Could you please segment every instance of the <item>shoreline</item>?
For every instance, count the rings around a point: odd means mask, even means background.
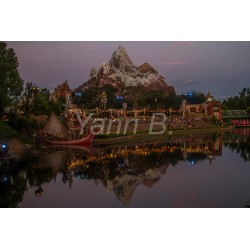
[[[116,134],[108,134],[106,135],[111,137],[103,138],[94,138],[93,143],[94,147],[96,145],[106,145],[123,143],[128,142],[136,142],[142,140],[146,142],[151,141],[152,143],[155,141],[159,141],[165,139],[166,137],[171,138],[169,137],[174,137],[175,135],[179,135],[193,133],[199,134],[198,133],[221,131],[219,132],[235,130],[234,129],[234,127],[228,127],[224,128],[220,127],[216,127],[212,128],[196,129],[189,128],[191,129],[185,129],[177,130],[167,131],[162,134],[148,134],[148,132],[138,134],[126,135],[120,134],[122,135]]]
[[[177,135],[181,135],[190,134],[190,133],[195,134],[220,131],[231,131],[235,129],[234,127],[212,127],[210,128],[197,128],[179,129],[167,131],[161,134],[149,134],[148,131],[140,131],[139,133],[135,134],[124,134],[122,133],[118,134],[114,133],[106,134],[102,134],[96,135],[97,138],[94,138],[93,142],[93,146],[109,145],[130,142],[139,142],[144,141],[149,143],[158,142],[167,138],[169,138],[173,137]],[[15,153],[17,152],[15,151],[20,151],[20,148],[27,148],[26,144],[19,138],[13,137],[15,138],[2,139],[3,142],[11,144],[10,147],[10,152]],[[19,145],[17,146],[16,140],[17,141],[19,141]],[[16,142],[15,143],[10,143],[10,142],[14,141]],[[15,144],[15,148],[14,146],[12,148],[12,144],[14,145]],[[158,131],[153,131],[156,132]]]

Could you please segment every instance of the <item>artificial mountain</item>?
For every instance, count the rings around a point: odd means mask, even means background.
[[[140,86],[149,90],[159,90],[163,92],[167,95],[175,92],[174,87],[168,85],[165,81],[164,77],[159,75],[156,69],[153,68],[149,63],[145,63],[140,66],[136,66],[133,64],[126,51],[123,47],[119,46],[119,48],[114,51],[110,60],[102,64],[98,71],[92,67],[89,80],[84,83],[75,90],[78,91],[82,91],[87,88],[93,87],[100,88],[104,87],[106,85],[111,85],[117,89],[118,94],[123,95],[128,87],[136,87]]]

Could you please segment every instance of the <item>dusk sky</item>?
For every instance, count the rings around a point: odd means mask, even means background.
[[[89,79],[90,70],[93,66],[98,69],[103,62],[109,61],[113,52],[120,45],[125,48],[133,63],[138,66],[145,62],[150,63],[165,79],[168,84],[174,86],[178,94],[185,93],[190,90],[200,91],[206,93],[209,91],[218,99],[222,99],[232,95],[237,95],[240,90],[244,87],[250,87],[250,42],[7,42],[8,46],[14,48],[19,61],[19,71],[23,80],[26,82],[30,81],[41,87],[45,87],[51,90],[57,85],[67,80],[71,88],[73,89]]]

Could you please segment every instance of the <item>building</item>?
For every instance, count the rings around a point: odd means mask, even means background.
[[[189,118],[198,117],[202,118],[209,117],[215,117],[219,120],[222,120],[222,105],[220,101],[215,101],[213,97],[209,92],[206,97],[206,101],[204,103],[198,104],[187,104],[186,100],[183,101],[181,108],[182,113],[184,118]]]

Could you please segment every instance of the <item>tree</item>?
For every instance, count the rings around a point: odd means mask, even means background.
[[[242,88],[244,89],[240,92],[239,93],[240,106],[244,109],[246,110],[249,106],[250,108],[250,89],[248,88]]]
[[[31,113],[33,113],[36,115],[47,115],[51,112],[48,110],[52,109],[52,111],[56,110],[57,111],[58,109],[54,103],[53,101],[49,101],[50,97],[50,93],[48,89],[44,88],[43,89],[39,89],[36,85],[31,82],[27,82],[21,98],[20,104],[26,118],[28,118]]]
[[[181,105],[182,101],[186,97],[182,94],[183,95],[177,95],[174,93],[167,95],[163,92],[159,90],[151,90],[146,88],[142,86],[137,86],[135,87],[127,87],[126,90],[125,100],[123,101],[127,102],[129,108],[132,108],[138,106],[138,108],[146,107],[150,107],[152,109],[160,109],[171,108],[176,107]]]
[[[114,107],[116,106],[116,99],[115,94],[118,90],[111,85],[108,84],[104,86],[100,88],[91,87],[91,88],[84,89],[84,91],[80,91],[74,92],[72,94],[72,100],[76,105],[83,106],[87,108],[94,108],[98,107],[101,108],[101,104],[100,95],[104,90],[107,96],[107,108]]]
[[[41,94],[45,96],[49,101],[50,98],[50,93],[48,89],[44,88],[43,87],[40,91]]]
[[[205,102],[206,100],[205,94],[200,92],[193,91],[189,91],[191,92],[188,92],[186,96],[187,98],[187,102],[190,104],[200,104]]]
[[[49,115],[50,113],[49,103],[49,99],[47,98],[46,94],[40,92],[40,93],[34,95],[32,109],[32,113],[36,115]]]
[[[239,110],[248,110],[249,107],[250,109],[250,89],[248,88],[243,88],[241,92],[240,91],[238,96],[230,97],[223,101],[223,109]]]
[[[20,77],[18,70],[18,59],[15,54],[14,50],[11,48],[7,48],[7,44],[4,42],[0,42],[0,116],[4,113],[6,108],[14,106],[17,102],[18,98],[21,94],[23,89],[23,81]]]
[[[95,88],[88,88],[83,91],[73,92],[72,95],[72,100],[76,105],[83,106],[89,108],[94,108],[97,106],[97,102],[95,101],[98,97],[98,90]]]
[[[125,88],[125,101],[128,105],[129,108],[138,108],[138,106],[144,105],[145,101],[144,98],[146,95],[146,89],[141,85],[137,85],[139,86],[129,86]]]
[[[65,110],[66,106],[66,100],[64,96],[60,96],[58,100],[56,102],[52,100],[52,101],[49,102],[50,108],[50,110],[57,114],[58,116],[62,114]]]
[[[22,111],[23,110],[25,117],[29,117],[30,114],[32,110],[32,99],[34,92],[33,94],[33,89],[37,87],[31,82],[27,82],[23,93],[21,97],[21,101],[20,102]]]

